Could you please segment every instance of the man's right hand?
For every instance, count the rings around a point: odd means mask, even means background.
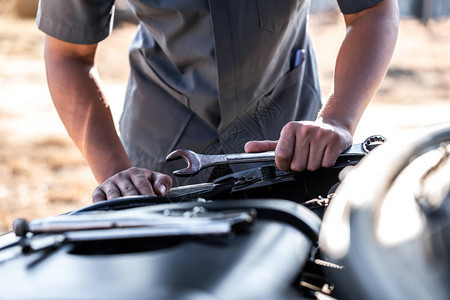
[[[144,195],[153,196],[157,195],[162,196],[168,192],[172,185],[172,180],[170,176],[158,172],[154,172],[147,169],[133,167],[115,174],[106,180],[96,188],[93,194],[93,202],[98,202],[113,199],[124,196]]]

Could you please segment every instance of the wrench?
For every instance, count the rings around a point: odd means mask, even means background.
[[[275,160],[275,155],[274,151],[255,153],[222,154],[216,155],[208,155],[196,153],[190,150],[179,149],[172,152],[166,157],[166,161],[173,161],[181,158],[185,160],[188,164],[186,168],[174,171],[174,175],[181,176],[188,176],[197,174],[201,170],[207,167],[215,165],[226,164],[261,162],[270,162]],[[354,144],[349,147],[339,155],[343,158],[353,156],[365,156],[370,150],[386,141],[386,138],[380,135],[374,135],[369,137],[362,143],[358,144]]]
[[[172,152],[166,157],[166,161],[173,161],[181,158],[185,160],[188,164],[186,168],[174,171],[173,174],[179,176],[188,176],[196,174],[202,169],[210,166],[224,164],[246,163],[255,162],[269,162],[275,160],[275,156],[274,151],[255,153],[222,154],[216,155],[208,155],[196,153],[190,150],[179,149]]]

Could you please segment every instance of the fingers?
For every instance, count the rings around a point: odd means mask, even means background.
[[[157,195],[162,196],[166,194],[172,185],[172,179],[170,176],[157,172],[153,172],[152,181],[153,188]]]
[[[306,170],[310,171],[314,171],[318,169],[322,166],[322,162],[325,148],[326,148],[326,145],[323,140],[316,141],[318,142],[311,141],[309,147],[309,155],[306,164]]]
[[[125,175],[123,179],[124,183],[128,181],[135,189],[136,193],[133,193],[133,191],[128,195],[126,190],[121,190],[126,193],[122,196],[141,195],[147,195],[152,196],[156,195],[151,182],[152,176],[153,176],[152,171],[145,169],[136,168],[132,168],[125,171],[129,171],[123,175]],[[129,177],[129,181],[128,180]]]
[[[318,121],[314,122],[305,121],[303,122],[291,122],[285,125],[281,132],[279,140],[275,151],[276,163],[279,169],[285,171],[290,169],[298,172],[306,170],[314,171],[322,167],[332,167],[340,153],[350,145],[352,141],[351,134],[347,131]]]
[[[294,146],[295,147],[292,152],[292,156],[289,161],[286,157],[285,160],[284,165],[287,165],[289,169],[300,172],[306,169],[308,164],[309,158],[312,155],[310,146],[309,141],[294,133],[296,136],[296,142]]]
[[[284,126],[281,132],[279,141],[275,150],[275,160],[276,164],[280,170],[284,171],[288,171],[291,167],[291,163],[293,159],[294,153],[299,149],[303,149],[302,153],[297,154],[300,155],[305,155],[304,147],[300,146],[296,147],[296,143],[301,144],[302,140],[300,139],[297,140],[296,133],[297,126],[294,122],[290,122]],[[295,169],[299,168],[294,165]]]
[[[246,143],[244,148],[245,152],[249,153],[254,152],[262,152],[271,151],[275,150],[277,143],[277,141],[272,141],[266,140],[264,141],[251,141]]]
[[[334,165],[337,159],[341,152],[345,150],[347,147],[351,145],[351,141],[348,145],[346,143],[344,146],[338,147],[328,146],[325,148],[322,160],[321,166],[326,168],[331,167]]]
[[[92,200],[94,203],[102,201],[107,200],[106,194],[98,187],[94,190],[92,197]]]
[[[116,174],[109,178],[103,183],[96,188],[93,194],[93,202],[96,202],[113,199],[124,196],[145,195],[152,196],[157,195],[161,196],[165,195],[172,185],[172,179],[167,175],[141,168],[131,168]]]

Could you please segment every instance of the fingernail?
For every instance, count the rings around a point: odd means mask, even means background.
[[[167,189],[164,185],[160,185],[159,190],[159,191],[161,195],[165,195],[167,190]]]

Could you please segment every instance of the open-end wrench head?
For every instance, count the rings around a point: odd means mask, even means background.
[[[201,163],[197,153],[194,152],[189,150],[181,149],[179,149],[172,152],[166,157],[166,161],[173,161],[182,158],[187,163],[187,167],[183,169],[180,169],[173,172],[174,175],[181,176],[188,176],[197,174],[200,171],[201,167]]]

